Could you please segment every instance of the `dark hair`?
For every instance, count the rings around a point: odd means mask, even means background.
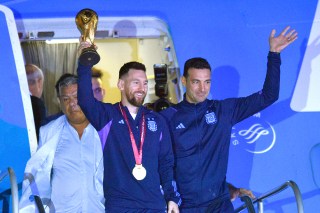
[[[102,70],[98,69],[94,67],[91,69],[91,77],[94,78],[102,78],[103,74]]]
[[[127,74],[129,71],[129,69],[144,70],[142,71],[146,72],[146,68],[144,64],[134,61],[126,63],[120,68],[119,73],[119,79],[123,76]]]
[[[211,72],[211,67],[207,60],[203,58],[199,57],[195,57],[197,58],[193,58],[189,59],[185,62],[183,75],[186,79],[188,76],[188,71],[190,68],[203,69],[209,69]]]
[[[76,75],[68,73],[66,73],[62,75],[58,80],[55,85],[56,92],[58,97],[60,96],[60,89],[61,87],[65,87],[70,85],[77,84],[78,78]]]

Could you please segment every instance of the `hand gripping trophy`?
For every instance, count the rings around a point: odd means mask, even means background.
[[[86,41],[92,44],[90,47],[83,49],[79,57],[79,62],[84,65],[91,66],[96,64],[100,61],[100,57],[95,48],[93,43],[94,37],[97,27],[98,20],[98,16],[96,12],[90,9],[84,9],[80,11],[79,11],[77,15],[76,16],[75,21],[78,28],[81,33],[81,37],[82,41]]]

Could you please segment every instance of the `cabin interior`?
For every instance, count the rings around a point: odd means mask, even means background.
[[[181,100],[183,95],[182,86],[179,79],[180,73],[176,56],[173,42],[167,26],[162,20],[152,17],[99,17],[98,23],[93,42],[97,47],[97,51],[100,56],[100,61],[94,66],[103,71],[103,75],[102,79],[106,94],[104,102],[113,103],[117,102],[120,98],[120,93],[117,88],[118,74],[119,68],[125,63],[131,61],[138,61],[144,63],[147,69],[148,85],[149,91],[145,101],[146,104],[153,104],[161,98],[170,103],[176,103]],[[75,19],[71,18],[63,18],[59,19],[31,19],[17,20],[17,29],[18,31],[25,63],[32,63],[37,65],[43,70],[45,80],[43,96],[49,115],[59,112],[59,108],[54,88],[55,83],[63,73],[76,73],[79,54],[77,52],[81,32],[76,25]],[[160,97],[156,95],[155,86],[157,78],[155,78],[155,72],[159,66],[162,66],[167,74],[167,78],[165,87],[167,96]]]

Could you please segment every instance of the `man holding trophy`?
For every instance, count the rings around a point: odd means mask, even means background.
[[[93,51],[86,57],[88,48],[95,48],[92,42],[93,38],[86,39],[87,35],[92,36],[90,32],[94,32],[96,28],[94,12],[90,14],[88,8],[81,17],[82,22],[78,22],[82,30],[81,42],[79,48],[80,55],[78,69],[78,101],[81,108],[90,122],[101,135],[105,135],[101,138],[104,160],[104,179],[103,184],[105,200],[105,212],[148,212],[152,213],[163,212],[178,213],[181,200],[173,176],[173,166],[174,160],[170,132],[163,118],[158,114],[149,110],[142,105],[148,89],[147,85],[148,83],[145,66],[138,62],[130,62],[123,65],[120,69],[119,74],[118,87],[121,93],[121,101],[115,104],[105,103],[96,100],[93,95],[91,83],[91,72],[92,62],[95,57],[90,56]],[[87,17],[91,17],[92,22],[88,21]]]

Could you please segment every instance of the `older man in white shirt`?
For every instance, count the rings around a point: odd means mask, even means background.
[[[38,150],[27,163],[23,185],[22,195],[19,206],[21,212],[39,212],[32,196],[36,195],[40,197],[43,203],[46,212],[104,212],[104,201],[102,184],[103,176],[103,157],[100,139],[96,131],[91,125],[85,116],[77,103],[77,77],[70,74],[65,74],[58,80],[60,105],[64,115],[44,126],[40,130],[39,146]]]

